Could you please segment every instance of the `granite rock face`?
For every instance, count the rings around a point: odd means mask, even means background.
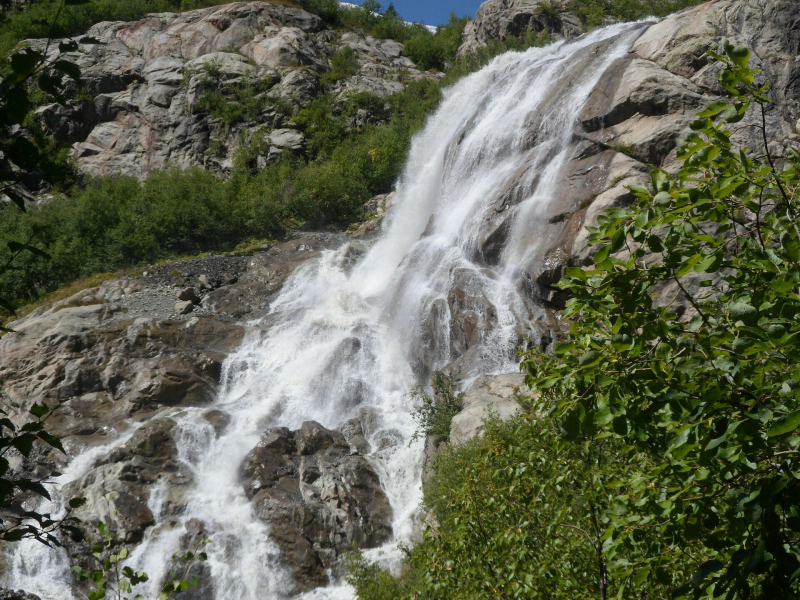
[[[568,2],[561,1],[554,4],[549,0],[488,0],[479,7],[475,19],[467,24],[463,36],[463,42],[457,53],[461,56],[485,46],[491,40],[505,40],[511,37],[521,43],[531,33],[545,32],[553,36],[568,39],[572,39],[581,35],[583,30],[580,20],[568,10]]]
[[[254,505],[256,515],[270,525],[271,536],[281,549],[282,558],[294,576],[298,589],[303,592],[328,583],[327,569],[339,572],[339,558],[353,547],[374,548],[388,541],[392,534],[392,509],[380,483],[379,477],[369,462],[354,449],[342,433],[326,429],[318,423],[310,421],[294,432],[284,428],[274,428],[263,432],[261,440],[245,460],[241,470],[246,493]]]
[[[263,168],[285,151],[301,155],[305,149],[301,133],[288,129],[290,117],[324,91],[320,76],[330,70],[331,58],[345,47],[353,48],[359,64],[359,73],[336,83],[330,90],[339,97],[364,90],[382,96],[402,91],[408,81],[437,75],[420,72],[409,58],[401,56],[402,44],[356,32],[340,34],[326,29],[321,18],[297,8],[265,2],[237,3],[184,12],[151,14],[134,23],[104,22],[93,26],[78,42],[94,39],[100,43],[81,43],[79,50],[63,57],[82,68],[81,99],[74,99],[66,106],[51,104],[38,108],[40,121],[59,143],[71,146],[77,168],[90,175],[126,174],[142,178],[169,165],[200,166],[225,174],[229,171],[243,131],[245,138],[263,140],[258,167]],[[270,100],[263,112],[229,127],[209,114],[201,98],[212,87],[227,93],[244,82],[256,85]],[[44,47],[43,39],[27,42]]]

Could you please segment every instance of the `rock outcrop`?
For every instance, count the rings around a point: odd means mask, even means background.
[[[517,400],[518,396],[530,395],[530,390],[524,385],[524,376],[518,373],[494,376],[485,376],[478,379],[467,389],[462,398],[463,409],[452,419],[450,433],[450,442],[459,446],[474,438],[482,435],[486,418],[491,416],[503,420],[507,420],[520,412],[521,407]]]
[[[260,442],[247,457],[242,467],[245,490],[255,507],[256,515],[270,525],[271,538],[280,546],[282,557],[294,576],[299,590],[306,591],[328,583],[327,570],[339,571],[339,558],[353,547],[374,548],[386,542],[392,535],[392,510],[375,471],[367,460],[352,448],[341,432],[328,430],[314,421],[305,423],[295,432],[285,428],[273,428],[264,432]]]
[[[568,1],[559,0],[555,3],[551,0],[488,0],[479,7],[475,19],[468,23],[463,34],[463,42],[457,53],[461,56],[485,46],[492,40],[504,41],[510,38],[522,43],[528,35],[544,32],[555,37],[571,39],[579,36],[584,32],[579,18],[568,10]]]
[[[402,91],[408,81],[437,75],[420,72],[412,61],[401,55],[403,44],[374,38],[359,32],[339,33],[326,29],[321,18],[300,9],[266,2],[241,2],[180,13],[154,13],[134,23],[104,22],[93,26],[85,36],[76,36],[80,49],[63,57],[81,67],[81,90],[74,86],[69,105],[48,104],[37,110],[41,122],[60,144],[69,145],[78,170],[91,175],[125,174],[141,177],[168,166],[200,166],[227,174],[243,131],[247,140],[255,140],[262,149],[256,168],[263,168],[285,151],[301,155],[306,147],[301,133],[290,129],[290,117],[325,90],[319,77],[330,70],[331,58],[347,46],[353,50],[360,67],[356,74],[330,85],[329,90],[337,96],[366,91],[382,96]],[[226,124],[209,114],[210,108],[203,102],[204,92],[218,90],[228,95],[244,84],[251,85],[264,100],[261,114],[245,115],[239,122]],[[44,47],[43,40],[32,40],[29,44]]]

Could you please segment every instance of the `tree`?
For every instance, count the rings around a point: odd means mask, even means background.
[[[51,35],[42,49],[23,47],[12,54],[0,72],[0,201],[6,199],[16,205],[19,210],[26,212],[26,197],[20,188],[20,183],[26,174],[40,165],[52,149],[43,152],[23,127],[28,121],[32,105],[31,96],[34,90],[48,95],[61,104],[66,104],[65,92],[68,78],[80,84],[80,69],[76,64],[63,58],[62,54],[78,51],[81,45],[73,39],[59,42],[57,50],[53,48],[52,33],[64,6],[84,4],[90,0],[61,0],[50,27]],[[12,241],[7,244],[8,251],[5,256],[0,256],[0,276],[16,267],[15,263],[22,254],[27,253],[44,258],[48,256],[34,245],[35,235],[23,241]],[[15,308],[0,290],[0,308],[14,316]],[[83,37],[81,44],[96,43],[91,38]],[[7,331],[0,322],[0,332]],[[0,204],[0,209],[7,209]]]
[[[20,129],[28,117],[31,105],[30,96],[34,88],[52,96],[59,102],[64,103],[65,76],[79,82],[81,72],[75,64],[61,58],[61,53],[77,51],[79,45],[72,40],[60,43],[57,52],[52,52],[49,38],[43,51],[25,47],[12,54],[0,74],[0,200],[5,198],[21,211],[26,212],[26,202],[18,187],[25,171],[36,167],[45,158],[37,147]],[[21,493],[30,493],[49,500],[50,496],[45,486],[50,476],[36,480],[14,474],[10,466],[9,458],[14,451],[24,459],[30,456],[35,444],[45,444],[63,453],[64,449],[59,439],[46,431],[45,422],[59,406],[49,407],[43,404],[34,404],[30,412],[34,419],[21,425],[14,424],[7,412],[0,410],[0,540],[10,542],[31,538],[47,545],[60,545],[55,533],[60,529],[80,537],[80,532],[70,512],[84,503],[83,499],[71,499],[64,517],[53,518],[50,514],[23,510],[19,507],[12,507],[13,498]],[[35,234],[24,241],[8,241],[6,255],[0,259],[0,275],[17,268],[16,260],[26,252],[47,259],[47,254],[33,245]],[[63,7],[68,4],[79,4],[88,0],[62,0],[50,29],[52,30]],[[0,308],[14,316],[14,306],[0,293]],[[0,321],[0,332],[10,332]],[[6,205],[1,211],[10,209]]]

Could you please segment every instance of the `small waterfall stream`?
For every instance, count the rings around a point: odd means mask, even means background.
[[[494,309],[493,326],[481,332],[477,350],[473,349],[461,370],[467,380],[481,375],[517,371],[516,351],[520,329],[527,330],[531,317],[519,281],[519,266],[531,257],[531,229],[542,226],[536,216],[559,193],[562,168],[571,157],[574,123],[588,96],[612,61],[625,56],[644,25],[624,24],[597,30],[575,41],[498,57],[488,66],[447,90],[440,107],[415,139],[380,238],[355,262],[347,245],[303,266],[291,276],[264,322],[253,322],[242,346],[225,364],[222,390],[214,407],[230,416],[230,423],[219,438],[202,414],[208,407],[177,412],[179,457],[195,475],[195,488],[182,520],[201,520],[209,531],[209,567],[216,600],[269,600],[285,598],[293,585],[280,563],[277,546],[270,541],[268,527],[255,520],[237,477],[240,464],[268,426],[296,428],[309,419],[333,429],[353,417],[368,418],[372,460],[394,509],[394,541],[367,555],[390,565],[401,560],[398,545],[411,541],[420,498],[422,441],[410,442],[415,429],[410,396],[422,372],[441,368],[460,357],[451,355],[450,320],[446,299],[456,279],[469,281]],[[27,589],[49,600],[63,600],[67,565],[42,548],[26,542],[16,554],[10,587]],[[498,193],[513,181],[524,198],[516,207],[515,223],[494,267],[475,263],[476,240]],[[157,582],[165,558],[177,550],[182,529],[148,535],[134,553],[134,561]],[[305,599],[352,599],[352,591],[344,584],[305,594]],[[79,478],[91,466],[91,457],[77,457],[59,480],[63,483]],[[149,503],[158,523],[161,517],[159,489],[154,490]],[[530,175],[518,176],[523,164]]]

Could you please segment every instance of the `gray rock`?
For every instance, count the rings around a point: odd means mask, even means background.
[[[197,288],[203,291],[209,291],[220,286],[217,280],[211,281],[207,274],[203,273],[198,277],[197,284]]]
[[[558,37],[572,39],[582,34],[582,27],[579,19],[573,14],[565,11],[570,4],[562,0],[556,11],[546,10],[552,5],[550,0],[487,0],[478,9],[475,20],[468,23],[463,34],[463,42],[457,54],[461,56],[485,46],[490,40],[504,40],[510,37],[522,42],[528,33],[546,32]]]
[[[306,422],[296,433],[284,428],[269,429],[262,434],[261,441],[245,460],[241,473],[245,490],[254,505],[257,516],[269,524],[272,538],[280,546],[282,559],[293,575],[299,591],[305,591],[328,583],[327,569],[335,576],[341,573],[340,557],[354,547],[371,548],[378,547],[391,537],[392,510],[375,471],[364,457],[351,454],[350,446],[341,432],[326,429],[316,422]]]
[[[200,304],[200,298],[197,294],[194,288],[189,287],[184,289],[179,292],[177,296],[178,300],[184,302],[188,301],[194,304]]]
[[[485,420],[489,415],[493,415],[503,420],[507,420],[522,410],[517,400],[518,394],[530,394],[530,390],[524,385],[524,376],[520,374],[503,375],[482,377],[475,381],[463,396],[463,408],[451,421],[450,439],[451,443],[459,445],[483,434]]]
[[[15,591],[10,589],[0,588],[0,600],[41,600],[39,596],[20,590]]]
[[[180,301],[175,304],[175,311],[177,314],[184,315],[188,314],[192,312],[194,308],[194,303],[190,300],[186,300],[184,301]]]

